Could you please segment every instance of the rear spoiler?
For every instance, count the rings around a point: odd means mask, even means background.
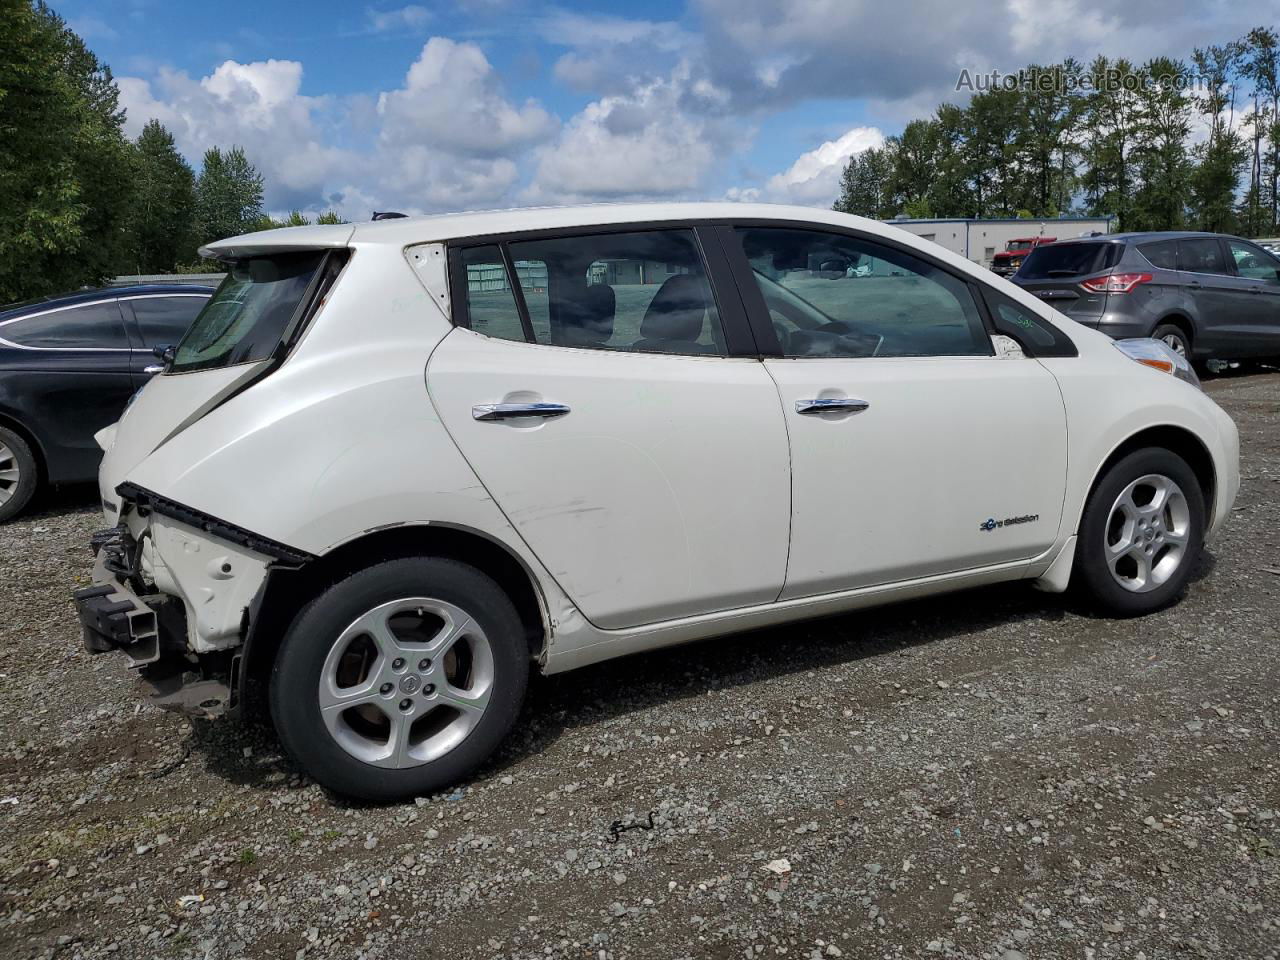
[[[230,260],[253,255],[330,249],[347,247],[355,229],[355,224],[326,224],[272,229],[215,241],[200,248],[198,252],[201,257],[220,260]]]

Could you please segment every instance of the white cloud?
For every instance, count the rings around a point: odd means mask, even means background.
[[[423,29],[432,18],[432,12],[422,5],[410,4],[399,8],[386,10],[367,9],[366,15],[370,29],[375,33],[398,31],[414,32]]]
[[[502,96],[500,80],[480,48],[471,43],[457,43],[446,38],[432,36],[408,71],[403,88],[380,95],[377,109],[383,121],[381,138],[386,145],[421,143],[449,152],[480,156],[501,156],[516,148],[544,140],[555,132],[557,120],[532,99],[518,106]]]
[[[183,72],[163,68],[152,81],[131,77],[120,78],[121,103],[126,109],[126,132],[135,137],[149,119],[158,119],[173,135],[180,150],[196,165],[207,147],[229,148],[239,144],[266,179],[268,205],[275,209],[303,206],[319,198],[329,177],[351,159],[348,152],[327,143],[322,119],[334,106],[328,98],[302,95],[303,66],[297,61],[275,60],[247,63],[228,60],[197,82]]]
[[[607,96],[589,104],[567,124],[559,140],[539,151],[535,178],[525,197],[539,201],[585,201],[698,195],[718,159],[728,154],[727,127],[689,108],[690,102],[713,97],[715,91],[692,84],[688,67],[684,65],[667,78],[642,84],[626,95]]]
[[[771,176],[762,189],[730,190],[730,199],[761,200],[827,207],[838,197],[841,174],[851,157],[870,148],[882,146],[885,138],[881,131],[874,127],[859,126],[851,129],[835,140],[827,141],[816,148],[801,154],[787,170]]]

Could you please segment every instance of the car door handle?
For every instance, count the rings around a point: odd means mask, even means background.
[[[832,412],[840,412],[855,413],[863,411],[869,408],[869,402],[860,399],[849,397],[819,398],[795,401],[795,406],[797,414],[818,414]]]
[[[1249,288],[1249,293],[1256,295],[1261,293],[1261,289],[1257,286],[1253,286]]]
[[[553,418],[567,415],[570,411],[570,407],[564,404],[551,402],[528,402],[524,403],[499,403],[474,405],[472,409],[473,418],[478,421],[500,421],[518,418]]]
[[[165,369],[165,365],[151,365],[143,368],[143,374],[152,375],[163,373]]]

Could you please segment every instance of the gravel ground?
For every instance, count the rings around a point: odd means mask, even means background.
[[[188,722],[140,703],[122,659],[84,654],[68,593],[88,574],[87,534],[100,523],[87,496],[71,497],[0,529],[0,882],[0,957],[305,957],[700,957],[1273,958],[1280,956],[1280,657],[1280,373],[1226,377],[1207,385],[1242,427],[1243,487],[1230,523],[1204,560],[1187,598],[1173,609],[1131,622],[1096,619],[1067,600],[1011,585],[682,648],[535,681],[517,736],[471,783],[450,794],[382,808],[339,802],[289,768],[268,729]]]

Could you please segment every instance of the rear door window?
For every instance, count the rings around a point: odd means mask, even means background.
[[[1016,274],[1018,280],[1031,281],[1063,279],[1085,276],[1108,269],[1119,260],[1122,250],[1119,244],[1108,242],[1079,242],[1047,245],[1033,249]]]
[[[467,325],[477,332],[506,339],[580,348],[689,355],[724,355],[725,348],[719,313],[694,231],[686,229],[602,233],[506,242],[505,247],[516,282],[505,267],[502,248],[496,245],[462,248],[457,255],[465,270]]]
[[[1222,253],[1220,244],[1216,238],[1194,238],[1177,240],[1179,269],[1183,271],[1207,274],[1228,275],[1229,271]]]
[[[25,347],[46,349],[127,350],[129,345],[117,301],[110,300],[55,311],[0,323],[0,339]]]
[[[324,251],[309,251],[304,253],[253,257],[233,261],[223,282],[198,315],[178,345],[169,373],[185,373],[263,360],[271,356],[286,332],[325,256]]]
[[[1158,268],[1172,270],[1177,270],[1177,241],[1169,240],[1139,245],[1139,250],[1152,265]]]
[[[205,304],[208,298],[203,296],[184,295],[167,297],[159,296],[136,297],[125,301],[132,309],[139,333],[146,348],[177,345]]]

